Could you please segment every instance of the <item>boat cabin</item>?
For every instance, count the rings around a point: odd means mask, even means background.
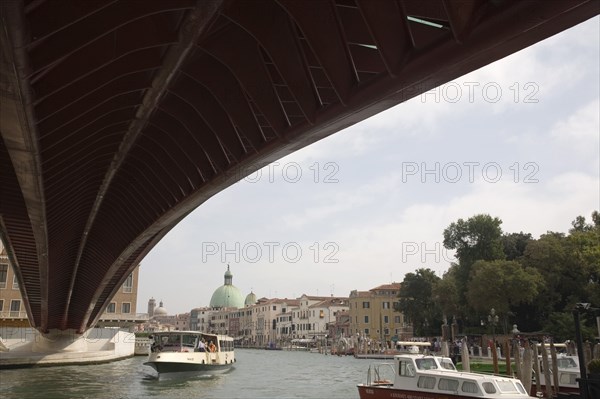
[[[494,398],[529,398],[528,394],[520,381],[514,378],[491,375],[461,372],[457,371],[451,359],[443,357],[424,355],[408,354],[404,355],[395,355],[393,363],[375,364],[369,368],[366,385],[359,386],[359,392],[363,390],[368,393],[364,388],[383,388],[398,392],[410,393],[404,396],[408,399],[419,397],[471,397]]]
[[[228,337],[211,334],[189,331],[169,331],[167,332],[159,332],[152,335],[152,339],[151,352],[210,352],[233,351],[233,340]]]

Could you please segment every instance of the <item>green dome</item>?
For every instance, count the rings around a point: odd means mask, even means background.
[[[210,301],[210,307],[215,308],[225,308],[227,307],[240,308],[244,307],[244,299],[239,289],[232,284],[232,280],[233,276],[229,269],[229,264],[226,273],[225,271],[224,280],[224,285],[216,289],[213,294]]]
[[[244,305],[247,306],[253,305],[257,302],[257,298],[255,294],[252,291],[251,293],[247,295],[245,301],[244,300]]]
[[[215,290],[211,298],[210,303],[210,307],[215,308],[224,308],[228,307],[239,308],[244,308],[244,299],[241,293],[238,288],[232,285],[223,285]]]

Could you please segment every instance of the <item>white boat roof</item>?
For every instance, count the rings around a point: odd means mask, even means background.
[[[201,332],[197,331],[181,330],[176,330],[172,331],[164,331],[154,332],[150,335],[190,335],[205,336],[218,337],[219,339],[226,340],[233,340],[233,338],[229,336],[210,333]]]
[[[418,373],[424,373],[429,375],[446,376],[450,374],[455,377],[461,378],[475,379],[481,381],[488,381],[492,380],[497,381],[519,380],[509,376],[503,376],[492,374],[477,373],[446,369],[442,368],[436,368],[434,369],[418,369]],[[401,354],[393,356],[395,360],[410,358],[414,360],[425,359],[429,358],[441,360],[442,359],[452,362],[449,357],[445,357],[432,355],[414,354]]]

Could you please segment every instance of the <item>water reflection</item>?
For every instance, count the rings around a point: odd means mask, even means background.
[[[113,363],[82,366],[67,366],[10,370],[0,370],[0,398],[41,398],[45,399],[80,398],[135,399],[148,397],[197,399],[248,398],[358,398],[356,384],[363,382],[369,362],[348,357],[340,357],[298,352],[247,350],[238,350],[236,366],[226,373],[214,375],[174,376],[163,375],[160,379],[152,368],[143,365],[147,357],[136,357]]]

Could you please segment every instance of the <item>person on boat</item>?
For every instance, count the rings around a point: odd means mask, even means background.
[[[198,352],[206,352],[206,345],[204,341],[204,339],[200,339],[198,343]]]
[[[216,352],[216,348],[215,344],[211,341],[209,345],[209,351],[212,353]]]

